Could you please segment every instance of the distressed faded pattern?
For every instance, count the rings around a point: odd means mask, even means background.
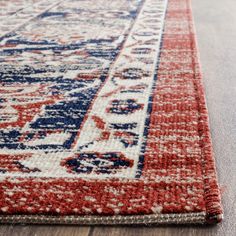
[[[198,58],[190,4],[189,0],[95,0],[74,0],[62,1],[26,0],[8,1],[2,0],[0,4],[0,84],[0,222],[89,224],[206,223],[216,223],[222,220],[222,211],[212,151],[207,112]]]

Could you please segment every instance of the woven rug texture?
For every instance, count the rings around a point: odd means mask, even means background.
[[[93,224],[168,224],[215,223],[222,221],[222,210],[210,135],[208,117],[196,44],[190,0],[19,0],[15,1],[1,0],[0,5],[0,190],[0,222],[5,223]]]

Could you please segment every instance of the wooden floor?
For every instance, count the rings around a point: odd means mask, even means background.
[[[216,226],[206,227],[193,226],[189,227],[179,227],[175,226],[169,227],[91,227],[69,226],[12,226],[4,225],[0,226],[0,236],[93,236],[140,236],[138,235],[153,236],[161,235],[168,236],[173,235],[178,236],[189,235],[236,236],[236,134],[236,0],[192,0],[195,21],[201,58],[202,69],[204,74],[204,82],[206,91],[213,142],[220,184],[222,188],[223,196],[223,202],[225,217],[224,222]]]

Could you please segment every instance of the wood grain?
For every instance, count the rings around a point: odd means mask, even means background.
[[[216,226],[201,227],[199,226],[190,226],[146,227],[106,227],[102,226],[98,227],[64,226],[12,226],[4,225],[0,226],[0,236],[70,236],[132,236],[155,236],[161,235],[166,236],[181,236],[185,235],[192,236],[198,235],[205,236],[232,236],[236,235],[236,165],[235,157],[236,149],[236,66],[236,7],[235,0],[226,0],[222,1],[210,0],[193,0],[193,8],[198,40],[207,99],[215,155],[219,181],[222,187],[223,203],[225,219],[222,223]]]
[[[6,226],[5,225],[0,227],[0,236],[68,236],[87,236],[89,235],[90,227],[82,226],[60,226],[34,225],[30,225],[20,226],[22,225],[12,226],[14,225]]]
[[[156,236],[160,235],[167,236],[177,236],[190,235],[188,236],[195,235],[210,235],[212,234],[208,234],[211,230],[211,229],[215,230],[215,227],[201,227],[197,226],[193,227],[185,226],[180,227],[174,226],[159,227],[155,226],[157,227],[108,227],[104,228],[98,227],[95,228],[92,235],[95,236],[118,236],[122,235],[129,236],[143,236],[141,235],[150,236]]]

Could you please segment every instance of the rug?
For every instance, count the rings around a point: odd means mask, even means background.
[[[222,218],[222,211],[210,136],[207,111],[198,59],[191,9],[189,0],[66,0],[2,0],[0,4],[1,9],[0,68],[1,85],[0,94],[0,223],[94,224],[174,224],[213,223],[220,222]]]

